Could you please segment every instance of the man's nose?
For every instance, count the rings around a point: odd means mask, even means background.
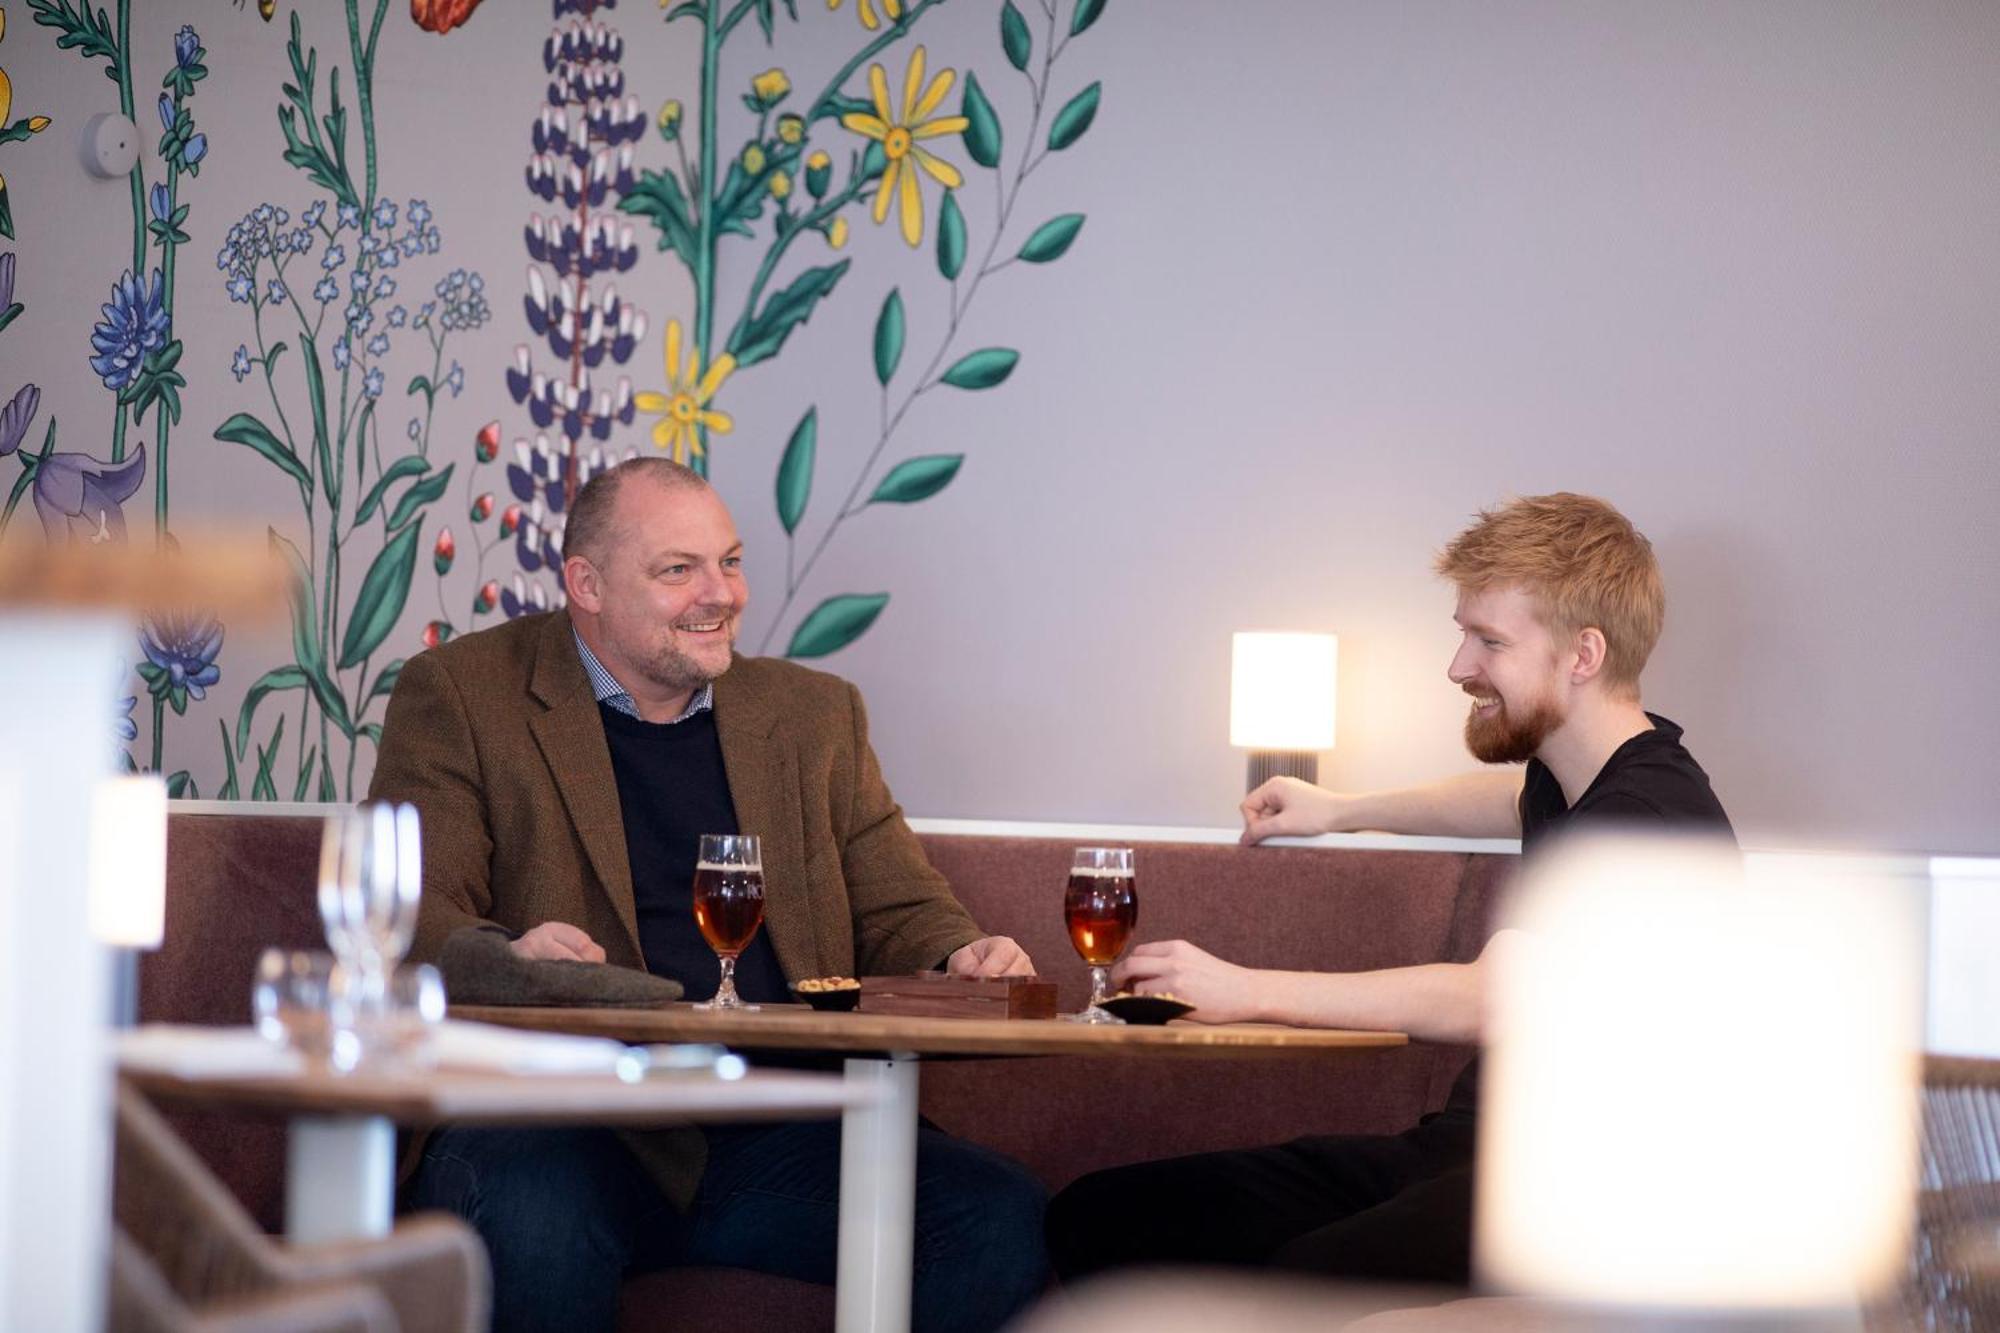
[[[720,566],[708,566],[703,572],[699,592],[701,600],[707,604],[721,606],[733,606],[737,598],[735,587],[730,579]]]
[[[1448,668],[1448,677],[1453,683],[1464,685],[1477,674],[1468,662],[1469,652],[1468,646],[1462,644],[1454,656]]]

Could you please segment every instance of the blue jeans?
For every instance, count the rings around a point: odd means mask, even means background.
[[[707,1164],[693,1208],[683,1215],[667,1201],[615,1134],[607,1129],[502,1129],[447,1127],[432,1134],[403,1198],[406,1208],[447,1210],[469,1221],[485,1240],[493,1265],[496,1330],[612,1329],[624,1274],[680,1265],[743,1267],[819,1283],[835,1280],[840,1124],[828,1121],[709,1128]],[[1043,1238],[1044,1190],[1025,1168],[1008,1158],[923,1125],[918,1135],[912,1323],[915,1330],[993,1330],[1036,1298],[1049,1273]]]

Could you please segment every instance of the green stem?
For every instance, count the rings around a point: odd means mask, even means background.
[[[118,54],[115,64],[121,111],[127,120],[135,122],[135,106],[131,75],[131,50],[129,34],[131,0],[118,0]],[[142,153],[128,174],[131,191],[133,218],[133,272],[143,283],[146,233]]]
[[[163,769],[163,740],[165,707],[163,698],[155,697],[153,704],[152,750],[150,771],[157,774]]]
[[[726,31],[717,29],[717,9],[722,0],[709,0],[703,23],[703,49],[699,93],[701,113],[699,157],[702,191],[697,240],[693,345],[697,352],[697,369],[713,354],[712,341],[717,250],[719,238],[714,216],[719,198],[716,165],[716,105],[719,53]],[[707,475],[707,426],[696,425],[701,448],[690,460],[697,474]],[[669,373],[677,375],[680,368],[672,366]]]
[[[23,470],[10,491],[4,510],[0,510],[0,533],[4,533],[20,501],[32,482],[34,475],[34,469],[24,463]]]
[[[861,66],[906,34],[923,12],[943,0],[918,0],[876,38],[866,45],[837,72],[814,100],[805,118],[810,122],[834,114],[830,101]]]
[[[741,314],[733,327],[727,346],[733,349],[743,336],[753,316],[764,289],[775,270],[778,262],[792,241],[838,211],[857,196],[868,180],[859,175],[859,170],[845,189],[823,201],[808,213],[801,215],[795,225],[780,232],[755,274]]]
[[[156,544],[164,547],[168,531],[169,499],[168,462],[170,418],[163,404],[156,404],[156,456],[154,460]],[[163,305],[168,315],[170,330],[174,301],[177,244],[169,236],[161,239],[163,283]],[[169,190],[168,217],[172,218],[177,208],[179,172],[169,167],[166,182]],[[176,94],[175,105],[178,113],[181,98]]]

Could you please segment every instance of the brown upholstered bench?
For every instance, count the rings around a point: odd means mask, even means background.
[[[1440,1105],[1466,1054],[1463,1049],[1416,1045],[1332,1062],[1305,1058],[1256,1064],[1063,1059],[939,1062],[923,1073],[923,1111],[945,1129],[1018,1157],[1053,1190],[1088,1170],[1158,1156],[1272,1142],[1307,1133],[1393,1132]],[[1512,857],[1482,852],[1307,847],[1242,849],[1225,844],[1145,843],[1139,845],[1140,939],[1188,938],[1235,962],[1281,968],[1356,970],[1473,957],[1483,941],[1494,892]],[[175,813],[171,818],[165,947],[142,961],[140,1015],[144,1021],[245,1022],[253,961],[264,946],[317,947],[322,939],[314,899],[319,821],[308,815]],[[1016,937],[1061,988],[1064,1009],[1081,1004],[1088,980],[1063,931],[1060,907],[1071,839],[925,834],[925,848],[984,928]],[[626,1288],[626,1326],[649,1327],[667,1310],[675,1328],[828,1327],[832,1316],[831,1290],[732,1270],[689,1270],[638,1277]],[[282,1211],[284,1143],[280,1124],[232,1117],[176,1116],[177,1127],[266,1228],[276,1230]]]

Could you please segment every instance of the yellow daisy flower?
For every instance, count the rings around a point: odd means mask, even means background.
[[[878,1],[883,14],[891,23],[900,19],[902,14],[902,0],[857,0],[857,9],[864,27],[871,32],[878,29],[882,21],[875,10]],[[827,0],[827,7],[830,12],[839,7],[841,0]]]
[[[906,75],[900,117],[892,112],[886,73],[880,63],[871,65],[869,78],[876,114],[853,112],[842,116],[843,127],[882,144],[887,162],[874,199],[873,218],[878,225],[886,219],[892,198],[899,202],[901,234],[912,248],[920,244],[923,231],[923,206],[918,177],[919,166],[948,190],[963,185],[963,177],[955,167],[921,147],[918,141],[961,132],[970,124],[964,115],[931,118],[951,88],[956,74],[947,68],[925,85],[925,47],[914,48]]]
[[[707,404],[736,366],[735,357],[725,353],[701,372],[701,349],[691,349],[684,365],[681,360],[681,325],[677,319],[669,319],[665,337],[665,368],[669,387],[665,393],[642,391],[633,400],[639,410],[660,415],[651,432],[655,446],[670,451],[675,462],[684,464],[704,452],[699,433],[700,426],[720,435],[732,431],[734,422],[728,414],[707,409]]]

